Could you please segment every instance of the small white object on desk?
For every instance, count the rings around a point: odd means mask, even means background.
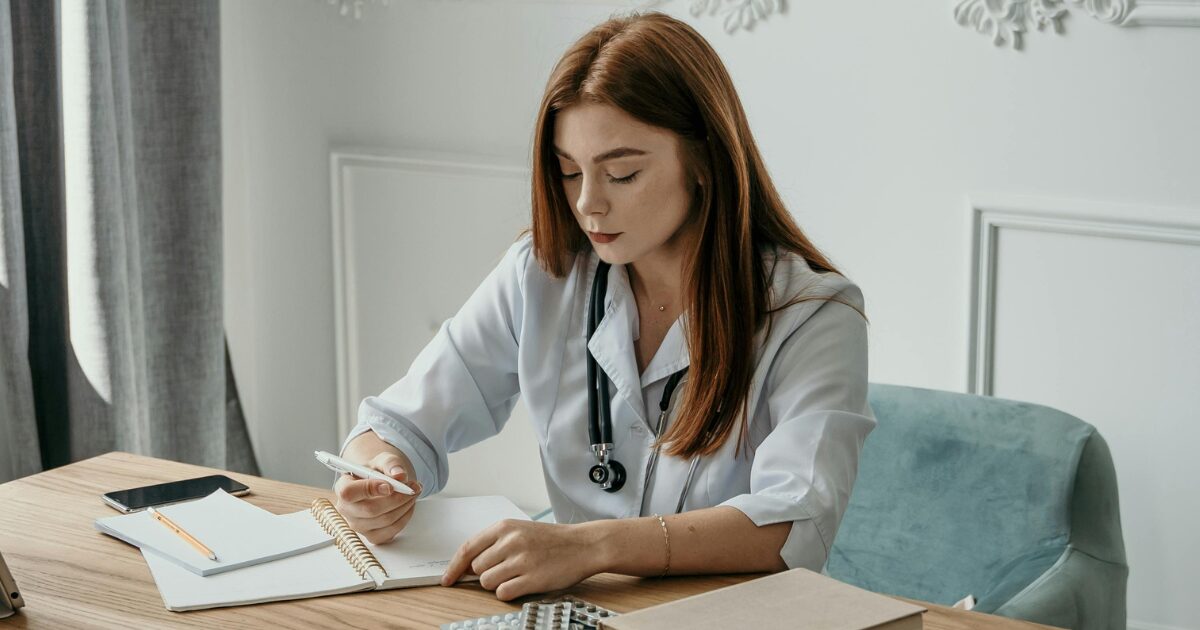
[[[353,463],[325,451],[314,451],[315,456],[318,461],[335,472],[351,474],[364,479],[373,479],[389,483],[395,491],[408,495],[416,494],[413,489],[401,482],[380,472]]]

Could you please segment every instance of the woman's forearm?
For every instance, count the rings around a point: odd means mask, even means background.
[[[690,574],[780,571],[787,568],[779,553],[791,529],[791,522],[757,526],[740,510],[727,506],[718,506],[664,517],[670,548],[670,574]],[[640,576],[657,576],[662,574],[667,558],[667,542],[657,516],[639,518],[598,520],[580,525],[581,531],[596,551],[596,572],[609,572]]]
[[[694,574],[780,571],[787,568],[779,553],[791,529],[790,521],[757,527],[741,510],[727,506],[717,506],[663,517],[667,526],[670,549],[670,574]],[[667,540],[657,517],[606,519],[575,525],[592,553],[593,573],[609,572],[650,577],[661,575],[667,560]],[[410,476],[413,472],[411,461],[403,452],[381,439],[372,431],[367,431],[350,442],[341,455],[350,461],[366,463],[383,451],[398,454]]]

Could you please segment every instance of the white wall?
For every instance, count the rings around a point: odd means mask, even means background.
[[[1200,28],[1120,28],[1090,18],[1074,5],[1063,34],[1032,31],[1022,51],[993,47],[985,37],[954,24],[949,3],[793,2],[750,32],[724,33],[718,19],[688,16],[689,1],[672,0],[662,8],[693,23],[720,52],[736,82],[767,164],[803,227],[865,291],[872,323],[871,380],[963,391],[969,387],[973,204],[1020,194],[1032,212],[1121,207],[1119,221],[1138,222],[1147,207],[1192,235],[1200,217]],[[346,147],[481,155],[518,164],[527,162],[535,108],[552,64],[569,43],[616,6],[582,2],[394,0],[389,7],[367,5],[363,21],[346,20],[324,1],[227,1],[222,4],[225,126],[227,324],[245,408],[265,476],[323,485],[330,477],[310,458],[312,449],[336,447],[337,390],[329,160],[331,151]],[[1197,492],[1157,495],[1167,478],[1196,480],[1196,466],[1184,462],[1197,438],[1196,394],[1181,385],[1155,392],[1156,413],[1192,418],[1191,422],[1145,420],[1148,431],[1129,431],[1126,411],[1146,402],[1146,392],[1095,384],[1109,372],[1076,369],[1079,350],[1109,343],[1109,335],[1130,335],[1120,315],[1136,325],[1159,323],[1155,308],[1192,308],[1200,286],[1196,246],[1179,243],[1178,250],[1135,249],[1144,268],[1113,290],[1113,299],[1145,304],[1145,309],[1104,311],[1113,326],[1067,327],[1069,342],[1051,344],[1051,320],[997,319],[994,393],[1050,404],[1092,421],[1110,438],[1120,478],[1131,566],[1130,619],[1134,627],[1200,628],[1200,618],[1181,587],[1200,582],[1195,524],[1200,518]],[[998,265],[1001,287],[1039,278],[1039,260],[1068,303],[1085,270],[1065,263],[1125,251],[1105,240],[1055,242],[1011,237]],[[1196,369],[1197,338],[1182,334],[1168,337],[1173,365],[1153,360],[1163,335],[1138,336],[1132,347],[1150,347],[1142,372],[1146,382],[1176,382]],[[1040,292],[1002,290],[995,312],[1001,319],[1044,296]],[[1016,378],[1049,364],[1061,375],[1062,387],[1047,386],[1048,378]],[[525,487],[541,482],[522,468],[517,479],[498,479]],[[455,460],[457,479],[470,478],[471,460]],[[1035,336],[1012,335],[1016,325],[1042,327]],[[1104,286],[1085,296],[1103,305]],[[1153,468],[1137,465],[1146,458],[1166,459]]]

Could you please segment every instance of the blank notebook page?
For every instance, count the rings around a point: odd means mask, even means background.
[[[506,519],[529,520],[528,516],[503,496],[479,496],[456,498],[428,499],[418,502],[412,519],[393,541],[382,545],[375,545],[363,540],[382,565],[388,576],[382,588],[438,584],[446,567],[460,546],[472,536],[496,522]]]

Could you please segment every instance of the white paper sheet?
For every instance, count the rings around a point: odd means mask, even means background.
[[[266,511],[220,490],[202,499],[163,507],[159,511],[215,552],[218,560],[211,560],[146,512],[102,518],[95,521],[96,529],[140,548],[148,549],[198,575],[207,576],[262,563],[332,545],[333,541],[307,511],[298,513],[304,518],[289,518]]]

